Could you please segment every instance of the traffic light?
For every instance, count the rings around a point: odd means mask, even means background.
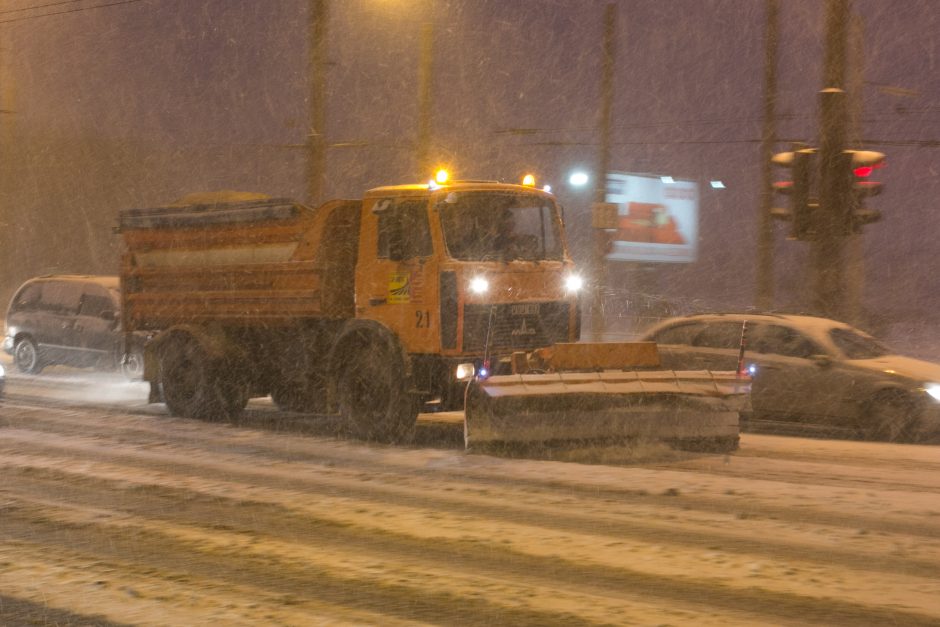
[[[846,209],[843,232],[847,234],[858,233],[864,225],[880,221],[882,214],[878,211],[865,208],[863,204],[866,197],[878,195],[883,191],[883,183],[868,179],[875,171],[884,166],[885,154],[879,152],[862,150],[845,150],[842,167],[849,185],[848,196],[845,201]]]
[[[816,150],[812,148],[804,147],[792,151],[777,153],[772,158],[772,164],[791,169],[792,180],[773,182],[773,191],[790,196],[789,208],[772,208],[771,213],[774,218],[791,222],[790,237],[794,239],[803,240],[811,239],[814,230],[813,219],[813,211],[817,205],[810,199]]]

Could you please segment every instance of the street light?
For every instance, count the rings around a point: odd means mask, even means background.
[[[587,185],[590,179],[589,175],[585,172],[581,171],[574,171],[569,177],[569,184],[575,187],[583,187]]]

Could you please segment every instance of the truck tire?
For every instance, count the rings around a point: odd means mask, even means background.
[[[363,329],[354,331],[340,343],[340,361],[336,381],[337,403],[346,428],[353,436],[367,440],[391,442],[401,442],[411,437],[417,416],[417,404],[408,390],[405,365],[393,339]]]
[[[177,416],[211,421],[228,420],[236,417],[244,409],[248,399],[248,389],[228,360],[212,357],[193,337],[181,337],[175,339],[162,348],[160,355],[160,369],[163,397],[170,412]]]

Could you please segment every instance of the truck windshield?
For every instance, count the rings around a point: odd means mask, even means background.
[[[450,256],[455,259],[468,261],[557,260],[564,259],[557,206],[550,199],[534,194],[503,192],[450,192],[438,204],[444,236]]]

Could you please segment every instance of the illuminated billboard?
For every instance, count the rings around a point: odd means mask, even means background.
[[[612,172],[607,174],[606,202],[617,205],[617,219],[616,228],[608,231],[611,238],[606,259],[614,261],[687,263],[696,261],[698,233],[698,187],[696,182],[657,176]]]

